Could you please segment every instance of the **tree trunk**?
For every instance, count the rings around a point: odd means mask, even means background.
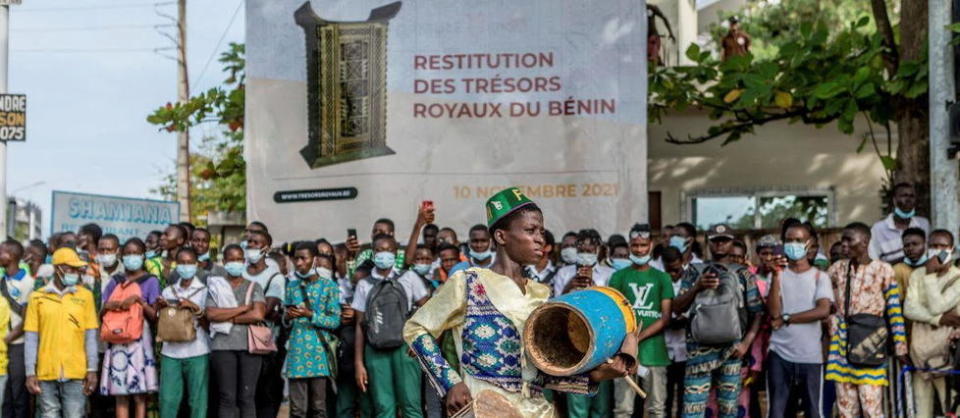
[[[894,182],[911,182],[917,187],[918,212],[929,216],[930,200],[929,124],[928,109],[928,95],[925,94],[915,99],[901,98],[897,100],[895,117],[899,140],[897,152],[898,167],[894,174]],[[900,42],[899,51],[900,63],[920,59],[926,42],[928,21],[928,6],[926,0],[902,0],[900,12]]]
[[[177,134],[177,198],[180,208],[180,220],[189,222],[191,217],[190,196],[190,165],[189,142],[189,129],[185,129]],[[189,86],[187,68],[186,43],[186,0],[178,0],[178,99],[180,103],[186,103],[189,99]]]

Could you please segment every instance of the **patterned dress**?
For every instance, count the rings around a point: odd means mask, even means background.
[[[562,378],[546,376],[526,360],[520,331],[531,312],[546,301],[550,293],[549,287],[528,280],[523,292],[512,279],[482,268],[471,268],[453,275],[436,293],[407,323],[404,329],[404,337],[415,353],[435,389],[442,395],[462,381],[474,396],[486,389],[507,398],[524,417],[552,417],[555,413],[552,405],[542,395],[543,388],[573,393],[591,394],[596,392],[597,386],[585,375]],[[461,366],[459,371],[452,368],[442,355],[437,340],[445,330],[452,330]]]
[[[129,395],[150,393],[158,391],[158,371],[149,323],[145,317],[141,339],[125,344],[116,344],[108,343],[106,351],[104,355],[100,381],[100,392],[104,395]],[[160,294],[159,281],[155,276],[150,275],[140,279],[141,297],[149,304],[155,303]],[[103,293],[102,301],[104,305],[118,286],[126,280],[126,275],[116,275]]]
[[[291,379],[333,376],[332,362],[336,361],[334,353],[329,352],[328,347],[321,338],[327,341],[336,338],[333,334],[340,324],[341,308],[339,302],[339,287],[335,281],[327,279],[319,279],[309,283],[300,279],[287,281],[284,305],[293,305],[308,306],[313,312],[312,318],[296,318],[291,321],[292,330],[288,344],[288,352],[286,364],[286,376]],[[305,303],[305,295],[309,300],[309,304]]]

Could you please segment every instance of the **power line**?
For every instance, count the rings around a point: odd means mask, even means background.
[[[17,13],[28,12],[49,12],[72,11],[99,10],[150,7],[174,4],[176,2],[170,1],[163,1],[161,2],[135,3],[116,5],[103,5],[63,7],[39,8],[20,8],[16,9]]]
[[[244,3],[243,0],[240,1],[232,16],[230,21],[224,30],[218,42],[208,58],[198,77],[194,81],[190,86],[198,86],[198,83],[201,81],[213,59],[220,50],[221,45],[239,13],[240,10]]]
[[[11,28],[11,31],[16,32],[57,32],[80,31],[122,30],[133,29],[150,29],[162,27],[171,27],[176,25],[168,24],[140,24],[136,25],[117,25],[95,26],[73,27],[64,27],[60,28],[54,27],[35,27]]]

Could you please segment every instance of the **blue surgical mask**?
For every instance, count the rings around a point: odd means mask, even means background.
[[[52,262],[52,255],[47,255],[44,260],[44,263],[47,264],[51,264]]]
[[[682,253],[685,253],[687,249],[687,239],[679,236],[672,236],[669,241],[669,245],[677,249]]]
[[[784,253],[790,260],[794,261],[798,261],[806,257],[807,253],[806,243],[790,242],[784,244]]]
[[[897,207],[894,207],[894,214],[898,217],[902,219],[910,219],[916,215],[916,210],[914,209],[908,212],[904,212],[904,211]]]
[[[210,258],[211,258],[209,253],[204,253],[199,255],[198,256],[198,261],[202,262],[206,262],[210,260]]]
[[[306,279],[312,276],[315,272],[316,271],[312,269],[305,272],[307,273],[302,273],[297,270],[294,271],[294,272],[296,276],[297,277],[301,279]]]
[[[414,264],[412,267],[413,271],[422,276],[426,276],[430,272],[432,265],[430,264]]]
[[[632,264],[630,259],[624,258],[612,258],[611,261],[611,266],[616,270],[620,270],[628,267]]]
[[[387,251],[382,251],[376,253],[373,258],[373,262],[378,269],[385,270],[391,268],[395,265],[396,259],[395,253]]]
[[[912,267],[917,267],[925,265],[928,259],[928,256],[925,252],[919,259],[915,261],[911,260],[907,257],[904,258],[904,263]]]
[[[243,249],[246,250],[246,249],[248,245],[246,240],[239,242],[239,246]]]
[[[151,259],[157,257],[158,254],[156,250],[148,250],[145,252],[145,256],[147,259]]]
[[[487,251],[479,252],[475,251],[471,248],[470,253],[471,258],[477,261],[484,261],[488,260],[493,256],[493,252],[488,249]]]
[[[562,249],[560,253],[562,261],[567,264],[575,264],[577,260],[577,251],[576,247],[568,247]]]
[[[64,286],[74,286],[78,284],[80,280],[80,275],[76,273],[71,273],[67,274],[63,274],[62,278],[62,282]]]
[[[117,260],[117,254],[111,253],[102,253],[97,256],[99,262],[101,266],[107,267],[115,265]]]
[[[594,266],[597,262],[598,255],[594,253],[578,252],[577,257],[577,265],[582,266]]]
[[[246,263],[239,261],[234,261],[232,262],[228,262],[224,264],[224,268],[228,274],[232,277],[238,277],[242,276],[246,268]]]
[[[183,279],[188,280],[193,278],[196,274],[198,269],[196,264],[178,264],[175,269],[182,280]]]
[[[263,255],[263,251],[260,249],[245,249],[245,257],[247,261],[251,264],[256,264],[262,259]]]
[[[144,255],[134,254],[129,255],[122,256],[122,260],[125,270],[130,271],[134,271],[138,270],[142,268],[144,263]]]
[[[650,262],[651,258],[651,257],[650,253],[644,256],[638,256],[631,254],[630,255],[630,260],[634,265],[641,266],[646,265]]]

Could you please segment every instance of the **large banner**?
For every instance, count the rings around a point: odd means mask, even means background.
[[[179,203],[167,201],[151,200],[58,191],[53,191],[52,198],[51,234],[64,231],[77,231],[83,224],[96,223],[103,229],[104,234],[111,233],[117,235],[121,241],[134,237],[144,238],[151,230],[162,230],[170,224],[179,222]]]
[[[344,240],[347,227],[367,232],[376,218],[389,217],[397,222],[397,236],[405,240],[421,200],[435,201],[438,225],[453,227],[463,235],[471,225],[484,222],[483,201],[501,188],[517,184],[544,209],[547,227],[559,234],[572,229],[595,227],[603,234],[624,233],[633,223],[647,219],[646,80],[646,10],[642,0],[527,0],[523,1],[425,0],[247,0],[247,32],[246,139],[248,219],[266,222],[277,241],[326,237],[333,241]]]

